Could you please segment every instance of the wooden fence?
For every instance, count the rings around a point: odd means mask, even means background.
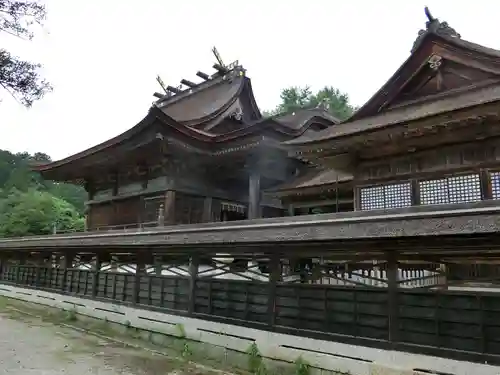
[[[274,284],[267,282],[138,274],[130,274],[35,266],[4,264],[0,274],[1,282],[106,301],[135,305],[140,308],[156,310],[279,332],[394,350],[398,350],[500,365],[500,293],[458,292],[400,288],[394,293],[385,288],[286,283]]]

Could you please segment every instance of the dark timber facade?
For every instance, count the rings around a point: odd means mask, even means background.
[[[0,240],[1,280],[3,284],[35,288],[269,331],[409,353],[500,366],[500,235],[500,126],[500,52],[465,41],[447,24],[428,14],[428,23],[414,44],[410,57],[378,92],[348,120],[340,124],[319,108],[272,119],[262,119],[253,99],[250,82],[240,67],[221,72],[185,92],[159,99],[140,124],[116,138],[66,160],[38,167],[45,177],[63,181],[82,181],[90,192],[89,232]],[[100,226],[146,223],[145,216],[161,221],[160,227],[98,232]],[[446,373],[434,360],[418,368],[426,373]],[[239,206],[243,217],[253,220],[230,221]],[[148,201],[156,195],[161,196],[149,212]],[[285,217],[262,218],[266,209],[277,209],[268,215]],[[203,94],[218,89],[218,95]]]

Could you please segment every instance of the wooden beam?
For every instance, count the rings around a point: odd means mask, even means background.
[[[196,87],[197,85],[197,84],[188,80],[184,79],[182,79],[181,81],[181,85],[182,84],[191,88]]]
[[[207,74],[203,72],[199,71],[195,74],[199,77],[205,80],[209,80],[210,78],[211,77]]]
[[[167,89],[168,91],[173,93],[174,94],[178,94],[182,92],[183,91],[178,88],[171,86],[167,86]]]
[[[216,64],[213,65],[213,67],[218,73],[222,74],[226,74],[228,71],[229,70],[225,67],[221,66],[221,65],[216,63]]]

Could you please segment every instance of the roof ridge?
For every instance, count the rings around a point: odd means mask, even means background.
[[[241,76],[246,76],[246,70],[240,65],[236,65],[229,70],[224,74],[220,74],[220,72],[217,72],[205,80],[192,87],[187,87],[186,89],[175,94],[166,94],[161,98],[152,103],[159,108],[163,108],[196,94],[202,91],[215,85],[223,83],[231,79]]]

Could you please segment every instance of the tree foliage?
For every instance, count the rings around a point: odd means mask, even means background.
[[[6,50],[0,48],[0,86],[26,107],[30,107],[35,101],[40,99],[48,92],[52,90],[51,85],[40,76],[40,64],[30,62],[14,56]],[[35,1],[15,0],[0,0],[0,31],[23,39],[30,40],[34,37],[33,26],[42,24],[46,16],[46,12],[45,7]]]
[[[64,232],[82,230],[84,226],[84,221],[73,206],[67,202],[47,192],[32,190],[26,192],[12,191],[5,199],[0,202],[0,236],[5,237],[13,237],[31,235],[41,235],[53,233],[54,230]]]
[[[46,162],[50,161],[50,157],[42,153],[36,153],[32,155],[25,153],[13,154],[7,151],[0,150],[0,236],[19,236],[35,234],[51,234],[55,223],[58,231],[69,231],[83,228],[83,215],[86,193],[83,188],[69,184],[46,181],[37,173],[31,171],[30,165],[33,161]]]
[[[320,105],[324,105],[330,113],[341,120],[345,120],[353,114],[356,108],[350,104],[348,95],[333,87],[327,86],[315,93],[311,91],[310,87],[291,87],[283,89],[280,95],[281,103],[273,110],[269,112],[265,112],[265,115],[273,115],[289,113],[293,112],[299,109],[317,107]]]

